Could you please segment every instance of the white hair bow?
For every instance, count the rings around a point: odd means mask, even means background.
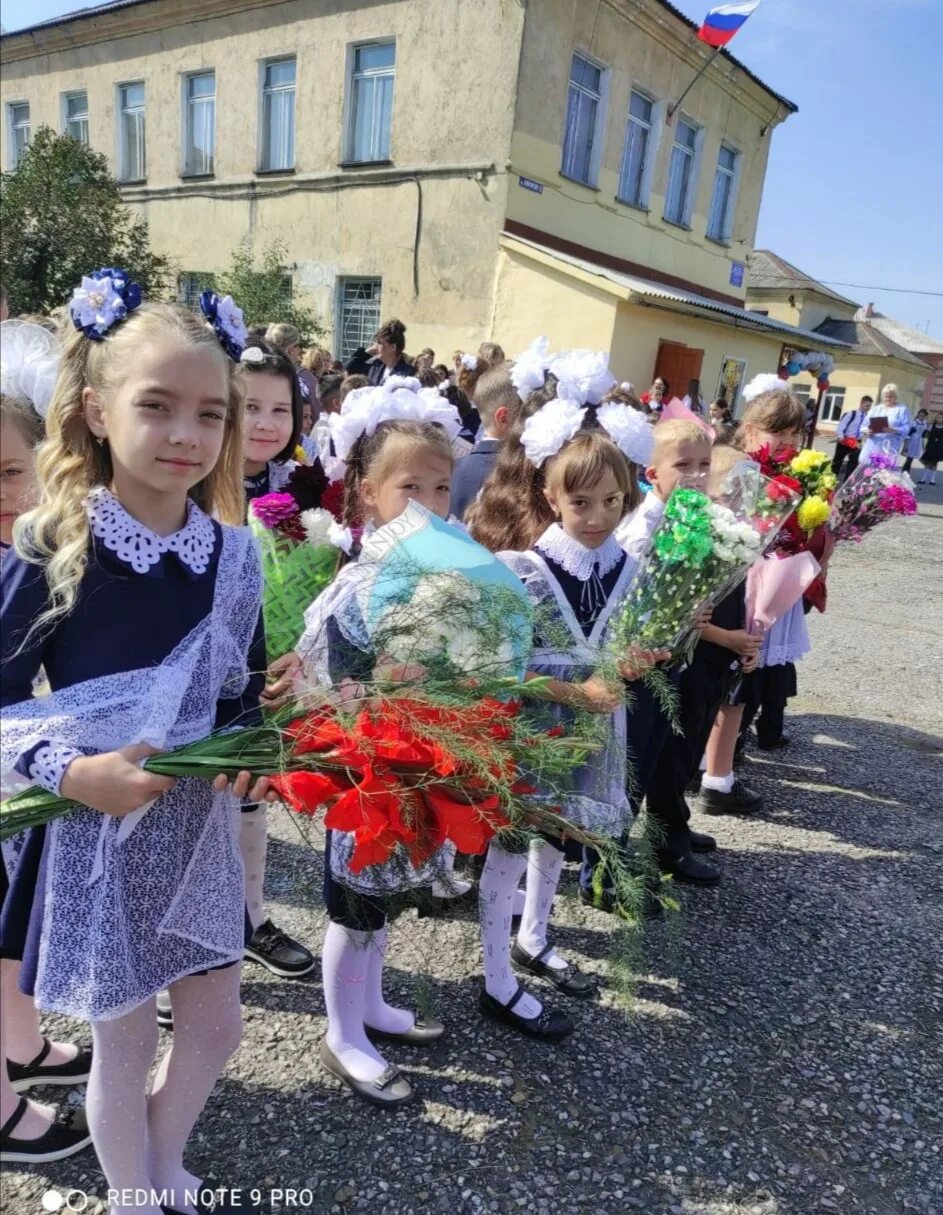
[[[0,393],[5,396],[25,398],[42,418],[46,417],[58,375],[61,354],[60,345],[55,335],[41,326],[18,320],[7,320],[0,327]]]
[[[458,435],[462,424],[457,410],[435,389],[421,389],[418,380],[412,377],[390,377],[380,386],[355,389],[345,398],[339,413],[330,415],[328,423],[336,455],[339,459],[346,461],[353,446],[362,435],[372,436],[383,421],[402,420],[434,423],[443,427],[450,441]]]
[[[763,393],[779,390],[788,390],[786,383],[778,376],[767,372],[756,376],[744,387],[742,394],[744,401],[749,402]]]
[[[550,360],[547,354],[549,339],[545,337],[537,337],[526,350],[515,359],[511,373],[511,380],[519,396],[523,398],[544,386],[546,371]]]

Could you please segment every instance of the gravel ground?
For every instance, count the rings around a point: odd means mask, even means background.
[[[943,487],[923,502],[921,517],[893,524],[834,560],[829,613],[811,620],[815,651],[800,667],[800,695],[788,718],[793,747],[771,760],[751,753],[743,775],[765,793],[765,809],[751,820],[711,819],[725,876],[719,891],[680,890],[681,914],[645,930],[631,1009],[605,988],[598,1003],[574,1008],[579,1031],[561,1047],[543,1047],[480,1020],[475,1009],[479,954],[471,916],[446,922],[403,918],[393,933],[388,986],[402,1001],[429,1000],[450,1031],[433,1050],[390,1049],[420,1087],[423,1101],[392,1115],[362,1105],[322,1071],[315,1055],[325,1022],[319,977],[293,985],[250,965],[244,984],[245,1036],[192,1139],[189,1164],[229,1186],[258,1187],[275,1213],[296,1209],[324,1213],[496,1212],[802,1215],[814,1212],[938,1215],[943,1208],[943,1163],[941,1159],[943,863],[940,823],[943,704],[938,692],[942,659]],[[318,895],[321,863],[282,812],[273,814],[269,888],[273,918],[316,948],[324,928]],[[102,1177],[91,1152],[39,1171],[5,1173],[1,1198],[9,1215],[33,1215],[48,1187],[103,1193]],[[576,903],[572,870],[556,913],[557,940],[568,956],[605,977],[609,919]],[[278,1190],[301,1189],[294,1206]]]

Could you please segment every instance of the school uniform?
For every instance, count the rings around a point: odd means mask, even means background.
[[[78,755],[102,753],[140,740],[165,749],[203,738],[215,728],[256,723],[265,662],[259,562],[247,530],[220,526],[190,502],[186,525],[171,537],[158,537],[132,518],[109,492],[100,486],[88,496],[92,540],[75,607],[46,630],[29,631],[50,600],[43,569],[11,553],[0,573],[2,637],[2,773],[5,789],[36,783],[57,793],[68,763]],[[81,807],[43,828],[24,833],[3,847],[11,884],[0,918],[3,955],[23,959],[21,985],[44,1008],[92,1020],[120,1017],[181,977],[241,960],[246,938],[244,880],[238,845],[238,803],[230,793],[216,793],[208,781],[187,778],[149,805],[121,819]],[[51,695],[33,700],[33,681],[42,666]]]
[[[845,475],[850,476],[858,466],[861,452],[860,445],[862,429],[866,422],[868,415],[863,409],[848,411],[841,416],[836,432],[836,448],[832,463],[832,469],[836,476],[841,476],[843,466],[847,465]],[[859,442],[859,447],[853,448],[844,445],[842,440],[855,440]]]
[[[737,702],[745,705],[740,734],[743,738],[755,718],[758,745],[763,749],[773,749],[783,737],[785,711],[788,700],[797,695],[797,680],[796,663],[811,650],[804,603],[802,599],[772,625],[763,638],[756,670],[745,678]]]
[[[462,519],[468,508],[477,498],[484,483],[490,474],[496,462],[501,446],[501,440],[494,438],[485,437],[478,440],[464,458],[457,463],[453,475],[451,487],[450,513]]]
[[[283,462],[270,460],[258,474],[244,474],[244,488],[247,506],[250,501],[271,493],[281,492],[286,485],[292,473],[299,466],[296,461],[290,459]]]

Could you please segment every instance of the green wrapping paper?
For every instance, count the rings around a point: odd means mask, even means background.
[[[304,629],[304,613],[314,600],[330,583],[336,572],[341,553],[331,545],[315,546],[306,541],[296,541],[264,526],[249,510],[249,525],[259,545],[264,583],[263,594],[263,612],[268,662],[276,660],[294,648]]]

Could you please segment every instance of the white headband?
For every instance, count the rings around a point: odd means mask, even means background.
[[[336,455],[340,459],[346,461],[353,446],[362,435],[372,436],[380,423],[394,419],[434,423],[443,427],[450,441],[457,437],[462,425],[458,412],[435,388],[422,389],[418,380],[412,377],[388,377],[385,384],[354,389],[344,400],[340,412],[329,416],[328,421]]]
[[[40,416],[45,419],[57,380],[61,355],[60,344],[55,335],[41,326],[18,320],[7,320],[0,327],[0,391],[5,396],[25,398]]]
[[[743,399],[748,403],[763,393],[774,391],[788,391],[788,384],[778,376],[767,372],[756,376],[742,390]]]

